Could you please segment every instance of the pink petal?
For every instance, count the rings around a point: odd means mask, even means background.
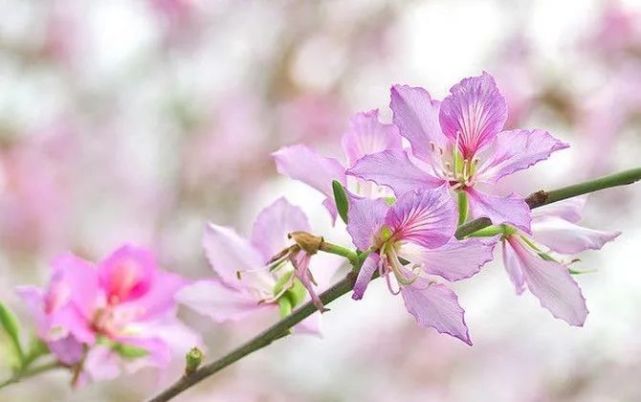
[[[514,285],[517,294],[522,294],[526,287],[522,264],[522,263],[510,245],[506,241],[502,241],[502,249],[503,263],[510,279]]]
[[[157,267],[154,257],[149,250],[128,245],[124,245],[115,251],[98,265],[98,273],[102,288],[106,290],[108,301],[117,303],[139,298],[149,290],[154,279]]]
[[[332,181],[335,180],[345,184],[345,169],[336,159],[324,157],[304,145],[294,145],[282,148],[272,154],[275,160],[278,172],[295,180],[298,180],[314,188],[324,194],[329,198],[333,198]]]
[[[440,103],[432,99],[427,91],[422,88],[403,85],[396,85],[391,88],[391,98],[390,107],[393,112],[393,122],[399,129],[401,134],[410,142],[413,155],[435,166],[441,166],[439,149],[447,149],[448,138],[443,135],[439,121],[439,111]]]
[[[357,277],[353,289],[352,299],[357,300],[361,300],[374,274],[378,268],[380,260],[379,255],[375,253],[371,253],[366,259],[363,263]]]
[[[355,166],[348,170],[347,174],[355,176],[365,180],[370,180],[379,185],[390,187],[398,197],[399,196],[411,190],[426,188],[434,188],[443,184],[443,181],[432,176],[415,166],[409,159],[405,151],[399,150],[388,150],[383,152],[366,156],[358,161]]]
[[[294,332],[298,334],[313,335],[313,336],[322,337],[322,318],[320,312],[316,312],[295,326],[294,327]]]
[[[397,241],[409,241],[428,248],[434,248],[442,246],[448,242],[452,237],[456,228],[457,216],[456,206],[446,187],[444,186],[432,190],[412,191],[401,196],[388,212],[384,222],[390,227]]]
[[[494,139],[488,151],[489,155],[485,161],[478,169],[477,177],[481,180],[493,183],[503,177],[511,174],[517,171],[525,169],[549,157],[551,153],[569,147],[569,145],[558,140],[551,136],[548,132],[541,130],[512,130],[499,133]]]
[[[256,311],[272,307],[271,305],[263,304],[259,304],[257,298],[250,293],[231,288],[218,281],[212,280],[206,281],[198,281],[181,289],[176,296],[176,300],[181,303],[201,314],[209,317],[218,322],[230,320],[234,321],[239,320]]]
[[[50,286],[46,296],[47,302],[51,302],[53,298],[58,298],[59,296],[54,295],[58,290],[57,286],[59,285],[66,288],[70,298],[80,313],[88,320],[92,319],[95,312],[99,305],[100,299],[103,292],[100,288],[99,279],[99,272],[92,263],[78,257],[69,252],[54,259],[51,265],[54,272]]]
[[[82,360],[84,353],[85,345],[71,335],[69,335],[64,338],[55,341],[47,342],[49,349],[59,361],[65,364],[70,365],[78,363]]]
[[[443,132],[453,142],[458,140],[460,150],[465,158],[471,159],[476,152],[492,141],[496,134],[501,131],[507,118],[507,106],[505,100],[498,90],[492,76],[484,72],[481,76],[468,78],[453,86],[450,90],[451,95],[445,98],[441,104],[440,113],[440,122]]]
[[[185,284],[185,280],[177,274],[162,271],[158,271],[149,290],[138,299],[129,302],[125,302],[118,306],[119,309],[125,310],[129,309],[136,312],[136,316],[141,320],[148,320],[165,314],[173,310],[176,304],[174,299],[176,294]]]
[[[349,128],[342,138],[342,147],[348,159],[349,166],[352,166],[361,158],[366,155],[377,153],[389,149],[401,149],[401,138],[398,132],[398,128],[390,124],[384,124],[379,121],[378,114],[378,110],[374,110],[364,113],[359,113],[351,118]]]
[[[601,248],[606,243],[613,240],[621,234],[621,232],[615,232],[601,231],[587,228],[557,217],[551,216],[535,218],[532,223],[532,234],[536,241],[545,245],[554,251],[565,254],[575,254],[588,249],[597,250]]]
[[[252,230],[251,242],[254,247],[261,252],[264,262],[268,260],[290,245],[291,241],[287,237],[289,233],[296,231],[310,231],[311,229],[307,217],[301,209],[291,204],[284,198],[280,198],[264,209],[257,217]]]
[[[416,281],[410,286],[402,287],[401,292],[408,312],[414,316],[420,327],[431,327],[435,329],[440,333],[445,333],[455,337],[470,345],[472,345],[464,318],[464,311],[458,303],[458,299],[455,293],[443,285],[431,282],[421,278]]]
[[[529,233],[531,220],[530,209],[525,200],[513,194],[505,197],[483,193],[472,188],[466,188],[469,199],[469,205],[473,218],[487,217],[496,225],[507,223],[514,225]]]
[[[553,203],[534,209],[532,212],[533,223],[540,219],[543,219],[549,217],[557,217],[573,223],[577,223],[582,220],[583,210],[587,201],[587,196],[579,196]]]
[[[347,231],[350,235],[355,246],[364,252],[374,244],[376,236],[380,230],[385,218],[385,215],[389,208],[383,199],[371,199],[358,197],[348,192],[349,202]]]
[[[206,228],[203,239],[203,245],[206,256],[213,269],[228,286],[239,287],[244,287],[237,275],[238,271],[249,270],[254,270],[264,266],[264,261],[262,255],[250,245],[248,241],[238,235],[233,229],[209,223]],[[256,275],[263,276],[267,279],[268,275],[263,275],[257,272]]]
[[[581,290],[565,266],[553,261],[546,261],[526,249],[517,238],[511,236],[508,240],[520,262],[528,289],[539,299],[542,306],[551,312],[554,317],[561,319],[574,326],[583,326],[588,312]]]
[[[399,255],[413,263],[420,264],[427,273],[440,276],[450,281],[456,281],[468,278],[478,273],[483,265],[493,259],[493,252],[494,242],[485,242],[478,239],[467,239],[460,241],[453,239],[446,244],[440,247],[431,249],[420,247],[412,247],[402,246]]]

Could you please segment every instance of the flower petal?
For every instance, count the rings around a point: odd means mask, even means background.
[[[532,234],[536,241],[542,243],[554,251],[565,254],[575,254],[588,249],[597,250],[601,248],[606,243],[613,240],[621,234],[621,232],[613,231],[601,231],[587,228],[557,217],[551,216],[533,220],[532,227]]]
[[[401,139],[396,126],[389,124],[384,124],[379,121],[378,114],[378,110],[373,110],[368,112],[355,114],[350,120],[349,130],[342,136],[342,146],[348,160],[349,166],[353,166],[357,161],[366,155],[377,153],[389,149],[401,149]]]
[[[99,281],[99,272],[92,263],[76,256],[71,253],[66,253],[56,258],[52,261],[51,266],[54,272],[51,283],[49,287],[48,296],[58,298],[55,294],[59,288],[58,285],[67,288],[66,292],[69,292],[69,297],[80,313],[88,320],[92,319],[95,312],[98,307],[99,297],[102,293]]]
[[[442,180],[430,175],[417,167],[410,160],[405,151],[399,150],[388,150],[383,152],[366,156],[359,160],[347,173],[365,180],[371,180],[377,184],[390,187],[398,197],[399,196],[409,191],[424,188],[434,188],[443,184]]]
[[[300,144],[282,148],[272,154],[275,160],[278,173],[300,181],[314,188],[324,194],[329,198],[333,198],[332,181],[336,180],[344,184],[345,182],[345,169],[336,159],[324,157],[304,145]]]
[[[243,287],[237,276],[238,271],[247,270],[254,270],[264,266],[263,258],[259,252],[250,245],[248,241],[238,235],[233,229],[209,223],[206,228],[203,238],[203,245],[206,256],[213,269],[228,286],[239,287]],[[257,272],[250,277],[264,276],[267,281],[268,274],[262,275]]]
[[[151,288],[157,268],[154,256],[149,250],[129,245],[124,245],[116,250],[98,265],[98,272],[101,286],[106,290],[108,299],[112,298],[116,298],[118,303],[139,298]]]
[[[582,220],[583,210],[587,201],[587,196],[579,196],[549,204],[537,208],[532,211],[532,215],[533,223],[537,221],[540,218],[557,217],[573,223],[577,223]]]
[[[388,212],[385,219],[385,224],[389,226],[394,236],[397,241],[409,241],[428,248],[434,248],[442,246],[450,240],[455,232],[457,219],[456,207],[446,187],[442,186],[436,189],[407,192],[401,196]]]
[[[383,199],[371,199],[358,197],[348,192],[349,203],[347,231],[350,235],[355,246],[362,251],[366,250],[374,244],[375,238],[381,228],[387,212],[389,208]]]
[[[525,289],[525,281],[522,264],[513,249],[507,241],[502,241],[502,249],[503,263],[510,279],[514,285],[517,294],[522,294]]]
[[[379,265],[380,259],[379,254],[371,253],[366,259],[363,263],[356,279],[353,289],[352,299],[356,300],[360,300],[363,296],[371,280]]]
[[[459,147],[465,158],[472,158],[476,152],[492,141],[496,134],[501,131],[507,119],[507,106],[505,100],[498,90],[492,76],[485,72],[480,76],[464,79],[450,89],[451,95],[445,98],[441,104],[439,120],[444,134],[453,141],[458,141]]]
[[[531,220],[530,209],[524,199],[513,194],[504,197],[483,193],[472,188],[466,188],[469,198],[469,205],[473,218],[487,217],[496,225],[507,223],[514,225],[529,233]]]
[[[254,312],[271,307],[270,305],[264,304],[259,304],[257,299],[247,292],[237,290],[229,287],[219,281],[213,280],[204,280],[196,282],[181,289],[176,296],[176,300],[199,313],[207,316],[218,322],[230,320],[236,321],[241,319]]]
[[[256,219],[252,230],[251,243],[256,249],[260,251],[265,262],[291,244],[288,238],[288,234],[295,231],[311,231],[310,225],[306,215],[301,209],[291,204],[284,198],[280,198],[269,206],[262,210]]]
[[[440,102],[432,100],[428,92],[422,88],[403,85],[396,85],[391,88],[391,96],[390,107],[393,112],[393,122],[400,129],[400,134],[410,142],[413,155],[435,166],[441,166],[439,149],[446,149],[448,140],[442,132],[439,120],[439,114]]]
[[[431,327],[435,329],[440,333],[445,333],[455,337],[470,345],[472,345],[464,318],[464,311],[459,304],[456,294],[445,286],[441,284],[430,282],[424,279],[420,278],[410,286],[402,287],[401,292],[403,298],[408,312],[414,316],[420,327]]]
[[[477,175],[480,180],[494,183],[503,177],[511,174],[517,171],[525,169],[549,157],[551,153],[569,147],[569,145],[558,140],[552,136],[547,131],[541,130],[512,130],[499,133],[494,139],[488,152],[489,156],[485,161],[478,169]]]
[[[299,323],[293,328],[295,333],[297,334],[312,335],[317,337],[322,338],[322,320],[321,313],[317,311]]]
[[[553,261],[547,261],[528,251],[522,243],[512,235],[508,240],[520,262],[528,289],[539,299],[542,306],[551,312],[554,317],[561,319],[574,326],[583,326],[588,312],[581,290],[564,265]]]
[[[440,276],[449,281],[456,281],[468,278],[478,273],[483,265],[493,259],[493,249],[496,242],[487,242],[477,239],[466,239],[460,241],[453,239],[446,244],[438,248],[430,249],[410,245],[402,246],[399,255],[413,263],[421,264],[426,273]]]

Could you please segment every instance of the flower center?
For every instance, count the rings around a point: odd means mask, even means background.
[[[434,167],[436,174],[447,181],[453,189],[456,189],[473,186],[474,182],[474,178],[479,162],[479,158],[468,157],[464,157],[456,145],[452,146],[452,151],[447,151],[432,142],[430,144],[432,152],[435,154],[435,161],[440,161],[440,165]]]

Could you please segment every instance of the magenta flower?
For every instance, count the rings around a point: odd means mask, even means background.
[[[307,184],[324,194],[327,198],[323,203],[335,220],[337,213],[333,198],[332,180],[338,181],[355,194],[369,197],[375,195],[379,195],[375,186],[362,180],[357,180],[354,176],[348,179],[345,174],[346,169],[354,166],[357,161],[366,155],[373,154],[389,149],[396,150],[401,150],[401,139],[395,126],[381,123],[378,118],[378,110],[373,110],[365,113],[358,113],[351,118],[348,130],[343,134],[342,141],[343,152],[346,160],[344,164],[333,158],[324,157],[304,145],[295,145],[283,148],[273,153],[278,172],[284,175]]]
[[[28,286],[17,288],[19,293],[35,317],[39,337],[45,341],[59,360],[67,365],[81,365],[82,376],[78,377],[80,381],[106,379],[115,377],[122,367],[129,370],[144,366],[166,367],[174,350],[182,352],[200,341],[198,337],[191,333],[176,317],[174,295],[185,283],[179,276],[159,270],[151,253],[145,249],[124,245],[96,265],[69,253],[56,258],[52,264],[52,276],[48,287],[44,289]],[[101,361],[100,365],[91,365],[97,361]]]
[[[432,100],[428,92],[421,88],[397,85],[391,88],[391,105],[394,124],[399,127],[400,132],[411,144],[412,158],[403,150],[388,150],[363,158],[346,173],[392,188],[397,196],[417,188],[435,188],[447,183],[453,190],[466,192],[472,217],[488,217],[496,224],[509,222],[529,232],[530,224],[530,211],[524,200],[515,194],[505,197],[486,193],[478,189],[479,185],[492,185],[503,177],[548,158],[550,153],[568,147],[543,130],[518,130],[502,131],[507,117],[507,107],[490,74],[484,73],[478,77],[467,78],[451,88],[450,95],[441,102]]]
[[[395,294],[401,293],[407,309],[416,319],[420,326],[434,328],[439,332],[451,335],[471,344],[464,318],[464,310],[459,306],[456,294],[446,287],[431,280],[427,275],[438,275],[450,281],[462,280],[476,274],[484,264],[492,259],[493,244],[474,239],[458,241],[453,238],[457,220],[456,208],[445,187],[435,189],[411,191],[403,194],[391,208],[381,199],[373,200],[351,196],[347,229],[359,249],[370,253],[360,269],[354,288],[353,299],[361,299],[375,272],[384,277],[391,292]],[[393,282],[397,282],[398,288],[394,289]]]
[[[309,256],[300,250],[284,253],[291,245],[288,235],[293,232],[310,230],[310,226],[304,212],[284,199],[280,198],[260,213],[255,221],[251,237],[249,241],[241,237],[232,229],[210,223],[206,229],[203,241],[206,255],[216,274],[216,278],[198,281],[180,291],[178,295],[178,300],[201,314],[206,315],[219,322],[242,319],[260,312],[277,315],[280,308],[281,314],[287,314],[305,298],[305,288],[311,290],[310,294],[315,298],[315,292],[310,288],[313,279],[309,270]],[[319,317],[316,313],[296,328],[302,332],[319,333]],[[275,261],[274,256],[284,257]]]
[[[606,243],[616,238],[621,232],[606,232],[589,229],[576,224],[581,218],[581,212],[586,198],[581,197],[549,205],[533,211],[532,237],[515,229],[508,228],[507,234],[503,238],[503,256],[504,264],[510,278],[515,286],[517,294],[521,294],[526,288],[539,299],[542,306],[551,312],[554,317],[561,319],[574,326],[582,326],[588,313],[584,298],[578,285],[571,275],[568,266],[569,262],[565,262],[551,253],[572,254],[589,249],[599,249]]]

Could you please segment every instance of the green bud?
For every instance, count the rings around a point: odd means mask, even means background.
[[[348,214],[349,204],[345,189],[341,183],[335,180],[331,182],[332,184],[333,193],[338,213],[341,218],[346,225],[348,222]]]
[[[285,292],[284,296],[288,298],[293,309],[302,302],[304,301],[305,297],[307,291],[303,285],[298,279],[294,279],[293,283],[289,290]]]
[[[285,285],[286,285],[290,282],[291,278],[294,273],[292,271],[286,273],[279,278],[275,284],[273,290],[273,294],[276,295],[280,294],[283,290]]]
[[[280,316],[282,318],[284,318],[291,314],[292,310],[292,305],[290,299],[287,297],[282,297],[278,299],[278,303]]]
[[[189,375],[196,371],[201,364],[204,356],[203,352],[197,347],[193,347],[185,356],[186,359],[185,374]]]
[[[20,339],[20,325],[18,320],[14,313],[7,307],[4,304],[0,303],[0,324],[7,334],[12,344],[14,351],[16,357],[19,362],[23,362],[24,355],[21,344]]]

